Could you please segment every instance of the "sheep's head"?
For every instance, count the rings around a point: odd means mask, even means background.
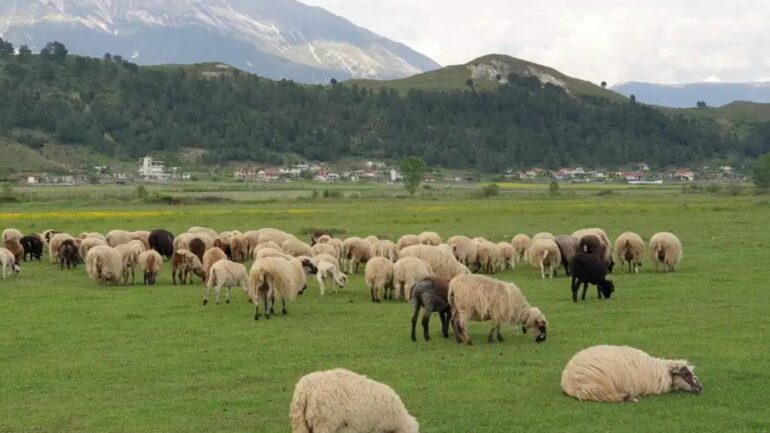
[[[17,274],[21,273],[20,272],[20,267],[18,263],[14,263],[12,266],[13,271]]]
[[[343,273],[341,272],[336,275],[335,276],[335,281],[338,287],[340,288],[344,288],[347,282],[347,276]]]
[[[314,275],[318,273],[318,269],[316,265],[309,259],[304,257],[301,261],[303,269],[308,273]]]
[[[615,290],[614,283],[612,280],[606,280],[602,282],[599,282],[597,285],[602,294],[603,298],[610,298],[612,294]]]
[[[686,361],[674,361],[669,365],[669,370],[671,374],[673,390],[680,390],[699,394],[703,391],[703,387],[697,376],[695,376],[693,372],[695,367]]]
[[[524,322],[521,330],[526,333],[527,329],[537,329],[538,333],[535,337],[535,342],[540,343],[545,341],[547,337],[547,329],[548,323],[543,313],[537,307],[530,307],[528,311],[525,314]]]

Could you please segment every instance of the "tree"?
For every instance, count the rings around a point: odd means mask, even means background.
[[[45,48],[41,49],[40,56],[57,62],[63,62],[66,58],[68,51],[64,45],[57,41],[53,41],[48,43]]]
[[[469,87],[469,88],[474,89],[474,83],[473,79],[469,78],[470,79],[467,79],[465,84]]]
[[[108,52],[103,55],[103,60],[108,63],[112,61],[112,57],[111,53]]]
[[[764,191],[770,190],[770,153],[766,153],[758,159],[758,160],[752,171],[752,180],[756,187]]]
[[[702,109],[707,107],[707,103],[704,101],[699,101],[696,103],[696,107]]]
[[[632,103],[636,103],[636,96],[632,94],[631,96],[630,94],[630,100]]]
[[[606,81],[602,81],[601,83],[601,87],[604,88],[608,87],[607,86],[607,82]]]
[[[15,51],[14,50],[13,44],[0,38],[0,56],[9,56],[13,55]]]
[[[338,84],[338,80],[334,78],[333,77],[330,81],[330,85],[335,86]]]
[[[409,191],[410,195],[414,195],[421,183],[427,170],[427,165],[423,159],[419,157],[409,157],[401,161],[400,168],[405,186],[405,188]]]
[[[549,193],[551,196],[555,196],[559,195],[560,191],[560,187],[558,183],[559,182],[553,181],[549,184]]]
[[[27,45],[21,45],[19,48],[19,53],[18,53],[21,58],[25,58],[31,56],[32,52]]]

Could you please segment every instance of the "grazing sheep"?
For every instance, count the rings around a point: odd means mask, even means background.
[[[528,252],[530,265],[535,268],[541,270],[541,278],[545,279],[546,275],[550,278],[552,278],[561,261],[561,256],[558,245],[553,239],[539,238],[534,240]]]
[[[286,260],[291,260],[292,256],[286,254],[281,251],[270,248],[262,248],[256,251],[255,249],[256,254],[254,260],[258,260],[262,258],[273,257],[277,257],[282,258]]]
[[[366,264],[374,255],[373,247],[370,243],[360,238],[352,237],[345,240],[343,244],[343,259],[347,261],[348,269],[348,274],[354,274],[358,272],[360,264]]]
[[[40,235],[47,246],[50,242],[50,241],[55,234],[61,233],[61,231],[59,231],[51,229],[46,229]]]
[[[157,251],[150,249],[141,253],[138,258],[138,263],[139,269],[143,272],[145,285],[153,285],[156,283],[157,275],[159,274],[163,264],[163,257]]]
[[[52,264],[58,264],[59,262],[58,252],[60,248],[62,243],[67,240],[75,240],[72,236],[66,233],[57,233],[52,236],[48,244],[49,250],[49,257]]]
[[[31,262],[33,259],[42,260],[44,242],[36,235],[29,235],[21,238],[20,243],[24,251],[23,256],[23,261],[27,262],[27,257],[28,255]]]
[[[407,247],[420,244],[419,236],[415,235],[404,235],[399,238],[397,242],[397,247],[399,251],[400,251]]]
[[[312,256],[317,256],[323,254],[327,254],[335,257],[339,256],[337,250],[332,244],[328,243],[317,243],[311,247]]]
[[[204,293],[203,305],[207,305],[208,301],[208,294],[210,289],[215,285],[215,301],[218,305],[220,301],[220,293],[223,286],[227,287],[226,299],[226,303],[230,305],[230,291],[232,286],[241,286],[245,293],[248,293],[248,275],[244,265],[224,259],[218,261],[212,265],[208,272],[208,277]]]
[[[418,235],[419,243],[424,245],[428,245],[437,246],[443,243],[442,242],[441,236],[434,232],[430,232],[426,231]]]
[[[554,240],[559,249],[561,257],[561,261],[567,276],[571,275],[571,271],[570,266],[572,259],[578,253],[579,243],[578,239],[569,235],[562,235],[556,237]]]
[[[190,250],[181,249],[174,252],[171,259],[172,273],[172,281],[175,286],[178,277],[180,284],[185,285],[189,275],[190,285],[193,281],[193,275],[197,275],[201,280],[205,282],[205,274],[202,263]]]
[[[188,228],[187,233],[196,234],[203,234],[213,239],[217,238],[219,235],[216,231],[210,228],[205,227],[193,226],[193,227]]]
[[[374,252],[375,256],[380,257],[384,257],[393,262],[398,261],[398,248],[396,244],[392,241],[388,240],[379,240],[374,246]]]
[[[164,229],[156,229],[151,232],[148,241],[151,249],[155,250],[162,256],[168,259],[172,257],[174,250],[174,244],[175,238],[172,233]]]
[[[287,239],[281,246],[285,253],[295,257],[304,256],[313,256],[313,251],[311,247],[304,242],[294,238],[290,239]]]
[[[12,228],[8,228],[2,231],[2,240],[5,241],[15,241],[19,242],[23,236],[21,232],[19,230]]]
[[[667,232],[661,232],[654,235],[650,241],[650,251],[655,264],[656,272],[658,271],[658,264],[661,263],[664,265],[664,272],[674,272],[676,267],[681,260],[683,255],[681,242],[674,234]]]
[[[518,234],[513,237],[511,243],[513,247],[515,252],[514,259],[514,269],[516,263],[520,263],[525,261],[530,247],[531,247],[532,241],[527,235],[523,234]]]
[[[643,240],[638,234],[631,232],[624,232],[615,240],[615,253],[617,258],[621,265],[621,269],[625,267],[625,263],[628,263],[628,271],[631,272],[638,273],[639,269],[642,265],[642,260],[645,250],[645,244]]]
[[[119,251],[106,245],[100,245],[90,249],[86,257],[86,270],[89,277],[100,284],[119,284],[123,276],[123,264],[122,257]]]
[[[96,232],[83,232],[77,237],[82,240],[93,238],[99,239],[105,243],[106,245],[106,236],[100,233]]]
[[[457,260],[448,248],[437,247],[425,245],[416,245],[406,248],[400,251],[400,257],[406,257],[410,256],[419,258],[427,262],[436,276],[449,280],[460,274],[469,274],[470,272],[466,266],[457,261]]]
[[[2,268],[2,278],[5,279],[6,277],[6,267],[12,272],[18,274],[20,271],[20,266],[16,261],[13,254],[5,248],[0,248],[0,268]]]
[[[325,296],[326,284],[329,283],[336,294],[337,291],[337,287],[344,288],[347,282],[347,276],[339,270],[338,264],[322,259],[315,262],[316,266],[318,270],[316,276],[319,285],[319,289],[321,296]],[[316,256],[315,259],[320,256]]]
[[[309,245],[313,246],[319,243],[319,238],[320,240],[323,236],[325,238],[324,242],[326,242],[326,238],[331,239],[332,235],[331,231],[323,229],[314,229],[311,234],[311,244]]]
[[[244,234],[236,234],[230,239],[231,245],[231,250],[233,258],[233,261],[240,262],[245,261],[248,256],[249,252],[249,238]]]
[[[588,284],[593,284],[597,286],[598,298],[600,299],[604,298],[609,299],[614,290],[614,282],[605,278],[609,272],[607,264],[603,259],[592,254],[586,253],[579,253],[572,258],[570,266],[572,273],[571,287],[572,291],[573,302],[577,302],[577,295],[580,285],[583,284],[582,300],[585,300]]]
[[[255,320],[259,320],[259,300],[262,299],[264,303],[265,316],[268,320],[273,312],[274,298],[276,294],[282,301],[282,313],[287,315],[286,302],[294,299],[298,295],[303,293],[306,288],[306,280],[305,269],[311,269],[307,264],[294,257],[291,261],[280,257],[266,257],[256,260],[252,265],[249,276],[249,297],[255,305]],[[310,263],[313,267],[317,274],[317,268]]]
[[[20,242],[21,237],[19,240],[12,238],[4,241],[4,247],[11,252],[14,256],[16,262],[21,263],[25,255],[25,251],[23,247]]]
[[[546,340],[547,326],[547,320],[543,314],[538,308],[530,306],[518,287],[513,284],[480,275],[461,275],[454,278],[449,284],[449,292],[448,297],[452,311],[452,323],[458,343],[463,342],[467,345],[472,345],[467,329],[467,321],[492,321],[492,327],[488,335],[488,343],[494,343],[495,334],[498,341],[503,341],[500,328],[506,323],[521,326],[524,331],[531,328],[535,328],[539,331],[534,340],[539,343]]]
[[[76,268],[78,263],[80,259],[79,250],[78,246],[74,240],[65,240],[61,245],[58,251],[59,261],[60,259],[60,269],[63,270],[66,264],[67,269]]]
[[[281,246],[286,240],[296,238],[292,235],[277,229],[261,229],[259,239],[259,244],[261,244],[272,241]]]
[[[386,385],[350,371],[342,369],[315,372],[302,377],[296,384],[289,412],[293,433],[418,433],[420,424],[409,414],[400,398],[393,389]]]
[[[143,231],[136,231],[132,232],[132,239],[130,240],[140,241],[144,247],[144,250],[151,248],[149,241],[149,237],[151,233],[150,231],[146,231],[142,230]]]
[[[338,238],[333,238],[326,242],[327,243],[328,243],[335,247],[337,251],[337,255],[338,259],[342,259],[343,257],[344,244],[342,240]]]
[[[500,262],[500,250],[497,244],[485,240],[478,243],[478,259],[480,266],[480,272],[488,274],[494,274],[499,266]]]
[[[134,239],[133,233],[128,231],[122,230],[112,230],[106,234],[105,238],[106,238],[107,245],[114,248],[118,245],[125,244]]]
[[[384,295],[384,299],[394,299],[394,290],[395,292],[395,299],[411,299],[411,292],[413,287],[417,282],[434,275],[429,263],[416,257],[405,257],[400,259],[394,264],[393,273],[393,286],[389,298],[387,289]]]
[[[609,271],[612,272],[614,265],[614,261],[612,257],[612,246],[605,231],[599,228],[590,228],[576,231],[571,235],[580,241],[579,247],[579,251],[586,252],[592,252],[603,258],[608,264]],[[599,240],[602,246],[599,249],[592,245],[593,251],[588,251],[586,247],[582,244],[583,238],[590,235],[596,236]]]
[[[138,265],[138,259],[140,254],[144,251],[143,248],[137,248],[135,245],[126,244],[122,244],[115,247],[116,250],[121,254],[122,262],[122,272],[124,284],[128,284],[129,273],[131,277],[131,284],[135,284],[135,269]],[[138,241],[140,247],[142,247],[142,243]]]
[[[637,402],[639,396],[658,395],[675,391],[684,391],[699,394],[703,391],[703,385],[693,373],[695,367],[686,360],[671,360],[653,357],[638,349],[626,346],[599,345],[582,350],[573,356],[567,364],[561,375],[561,387],[566,394],[582,401],[615,402]]]
[[[380,240],[377,236],[373,235],[370,235],[364,238],[364,240],[368,242],[373,246]]]
[[[324,254],[326,253],[322,254],[319,254],[312,257],[311,258],[314,264],[319,265],[317,264],[321,261],[326,261],[334,265],[338,268],[340,267],[340,263],[336,256],[329,254]]]
[[[222,260],[227,260],[226,254],[221,248],[217,247],[213,247],[207,250],[206,250],[201,259],[204,273],[205,277],[204,281],[208,281],[210,274],[210,270],[214,264]]]
[[[78,246],[79,252],[79,256],[84,263],[88,252],[93,247],[101,245],[106,245],[106,241],[102,240],[98,238],[84,238],[80,243],[79,248]]]
[[[268,249],[283,253],[283,249],[279,245],[271,241],[266,242],[258,244],[252,251],[252,256],[253,260],[259,259],[259,252],[262,250]]]
[[[498,242],[497,246],[500,252],[500,257],[499,264],[502,271],[514,268],[514,258],[515,252],[513,247],[510,243],[506,242]]]
[[[541,232],[534,235],[531,240],[533,242],[539,239],[548,239],[552,240],[556,237],[554,235],[548,232]]]
[[[412,290],[411,299],[414,309],[412,320],[411,337],[412,341],[416,341],[416,334],[415,330],[418,317],[421,307],[425,310],[423,314],[422,322],[425,342],[430,340],[429,331],[429,323],[430,317],[433,312],[438,312],[442,327],[442,334],[444,338],[448,338],[448,330],[451,314],[451,309],[448,299],[449,281],[436,277],[428,277],[416,283]]]
[[[365,279],[367,286],[370,290],[371,300],[378,303],[380,302],[380,290],[384,295],[393,285],[393,277],[394,267],[393,262],[386,258],[382,257],[375,257],[367,262],[365,270]]]
[[[187,249],[198,257],[203,262],[203,257],[207,249],[206,245],[204,241],[198,237],[195,237],[188,241]]]
[[[316,238],[316,243],[329,243],[333,238],[334,237],[330,234],[322,234],[322,235]]]
[[[213,240],[213,247],[218,248],[225,252],[225,254],[228,259],[232,259],[232,252],[231,245],[229,240],[218,237]]]
[[[453,254],[458,261],[467,267],[478,270],[479,266],[478,261],[478,243],[468,237],[459,235],[451,237],[447,240],[447,244],[452,248]]]

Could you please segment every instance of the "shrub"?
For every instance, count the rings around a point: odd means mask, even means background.
[[[143,200],[148,198],[149,197],[149,193],[147,189],[142,185],[138,185],[136,188],[136,197]]]
[[[498,196],[500,188],[498,184],[494,183],[484,186],[480,191],[480,196],[485,198]]]
[[[722,186],[716,183],[711,183],[706,187],[706,191],[712,194],[715,194],[721,192],[722,188]]]
[[[752,173],[752,180],[758,189],[765,191],[770,190],[770,152],[761,156],[754,167]]]
[[[686,194],[695,193],[699,193],[703,191],[703,189],[701,186],[694,184],[684,184],[686,185],[682,185],[682,193]]]
[[[736,184],[731,184],[729,185],[728,185],[725,191],[726,191],[727,195],[732,196],[738,196],[742,194],[744,189],[742,185]]]
[[[555,196],[559,195],[560,191],[560,187],[558,182],[554,181],[552,181],[549,185],[548,192],[549,190],[549,195],[554,196]]]
[[[596,193],[596,196],[604,196],[613,195],[614,193],[614,191],[609,189],[605,189]]]

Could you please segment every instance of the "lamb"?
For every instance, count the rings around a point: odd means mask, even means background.
[[[615,253],[617,258],[620,263],[622,269],[628,262],[628,269],[629,273],[632,272],[632,267],[634,273],[638,273],[639,269],[642,265],[642,260],[645,250],[645,244],[641,237],[637,234],[632,232],[624,232],[615,240]]]
[[[358,433],[418,433],[419,425],[416,419],[409,414],[400,398],[393,389],[386,385],[350,371],[342,369],[315,372],[302,377],[296,384],[289,412],[293,433],[332,433],[337,432]]]
[[[467,329],[467,321],[492,321],[492,327],[488,335],[488,343],[494,343],[495,334],[498,341],[502,341],[501,328],[504,323],[522,326],[523,330],[535,328],[539,331],[534,341],[538,343],[546,341],[547,331],[547,320],[543,314],[538,308],[530,306],[521,292],[514,284],[501,281],[486,276],[476,275],[459,275],[450,281],[448,297],[452,312],[452,323],[458,343],[462,342],[468,345],[472,345]]]
[[[187,249],[198,257],[202,262],[205,253],[207,249],[206,245],[204,241],[198,237],[195,237],[188,241]]]
[[[287,239],[281,246],[284,251],[288,254],[295,257],[304,256],[313,256],[313,252],[311,246],[297,239],[293,238],[294,239]]]
[[[213,247],[207,250],[206,250],[202,257],[202,264],[205,277],[204,281],[208,281],[210,275],[210,271],[214,264],[222,260],[227,260],[226,254],[221,248]]]
[[[370,243],[360,238],[352,237],[345,240],[343,244],[343,259],[347,260],[348,266],[348,274],[357,274],[360,264],[366,264],[374,255],[373,247]]]
[[[593,284],[597,286],[598,298],[600,299],[604,298],[609,299],[614,290],[614,282],[605,278],[609,272],[606,262],[601,258],[593,254],[585,253],[579,253],[572,258],[570,266],[572,273],[571,287],[572,291],[573,302],[577,302],[577,295],[580,284],[583,284],[582,300],[585,300],[588,284]]]
[[[550,278],[552,278],[561,261],[561,254],[558,246],[553,239],[540,238],[533,241],[528,253],[530,265],[541,270],[541,278],[545,279],[546,275]]]
[[[172,281],[175,286],[178,277],[180,281],[180,284],[185,285],[189,277],[191,285],[193,281],[193,275],[197,275],[203,281],[205,281],[205,274],[202,263],[190,250],[181,249],[174,252],[171,259],[172,273]]]
[[[417,282],[434,275],[429,263],[416,257],[405,257],[400,259],[394,264],[393,273],[393,285],[389,298],[387,290],[384,295],[385,299],[394,299],[394,290],[395,292],[395,299],[411,299],[411,292],[413,287]]]
[[[59,262],[58,252],[60,248],[62,243],[67,240],[75,240],[72,236],[66,233],[57,233],[52,236],[48,244],[49,248],[49,257],[52,264],[58,264]]]
[[[66,263],[67,269],[76,268],[80,258],[78,246],[74,240],[65,240],[61,245],[58,251],[58,254],[60,262],[60,269],[63,270]]]
[[[312,256],[314,257],[323,254],[327,254],[338,258],[338,252],[336,248],[332,244],[328,243],[317,243],[311,247]]]
[[[422,322],[425,342],[430,340],[429,331],[429,323],[430,317],[433,312],[438,312],[442,327],[442,334],[444,338],[448,338],[448,329],[450,320],[451,310],[448,300],[449,281],[436,277],[428,277],[416,283],[412,289],[411,298],[411,302],[414,308],[412,319],[411,337],[412,341],[416,341],[415,329],[418,316],[421,308],[425,310],[423,314]]]
[[[241,286],[245,293],[248,293],[248,275],[244,265],[224,259],[216,262],[209,270],[204,295],[203,306],[207,305],[208,301],[208,294],[210,289],[215,285],[215,301],[218,305],[220,301],[220,291],[223,286],[227,287],[226,303],[230,305],[230,291],[232,286]]]
[[[100,245],[90,249],[86,257],[86,270],[89,277],[100,284],[119,284],[123,276],[123,264],[122,257],[119,251],[106,245]]]
[[[442,244],[442,239],[437,233],[433,232],[426,231],[421,233],[418,237],[420,244],[427,245],[437,246]]]
[[[159,274],[163,264],[163,258],[160,253],[152,249],[141,252],[138,258],[138,265],[144,276],[144,285],[153,285],[156,283],[157,275]]]
[[[156,229],[151,232],[148,241],[151,249],[155,250],[157,252],[162,256],[168,259],[172,257],[174,250],[174,242],[175,238],[173,234],[167,230],[163,229]]]
[[[6,280],[6,267],[12,272],[18,274],[20,271],[20,266],[16,261],[13,254],[5,248],[0,248],[0,268],[2,268],[2,278]]]
[[[367,286],[370,290],[371,300],[376,303],[380,303],[380,290],[384,294],[388,292],[389,288],[393,288],[393,279],[394,267],[393,262],[386,258],[382,257],[375,257],[367,262],[365,272],[365,279]]]
[[[23,256],[23,261],[27,262],[27,257],[28,255],[31,262],[33,259],[42,260],[43,251],[43,247],[44,243],[37,235],[29,235],[21,238],[20,243],[24,251]]]
[[[480,271],[487,274],[494,274],[499,266],[501,253],[498,246],[494,243],[485,240],[478,243],[478,259],[480,266]]]
[[[384,257],[393,262],[398,261],[398,248],[396,244],[392,241],[388,240],[379,240],[374,246],[374,252],[375,256],[380,257]]]
[[[514,258],[515,252],[513,247],[510,243],[506,242],[498,242],[497,246],[500,252],[500,257],[499,264],[502,271],[514,268]]]
[[[664,272],[675,272],[675,268],[681,260],[683,255],[681,242],[674,234],[667,232],[661,232],[654,235],[650,241],[650,251],[655,264],[656,272],[658,271],[658,264],[661,263],[664,265]]]
[[[397,247],[399,251],[400,251],[407,247],[420,244],[419,236],[415,235],[404,235],[399,238],[397,242]]]
[[[467,237],[462,235],[450,237],[447,241],[447,244],[452,248],[453,254],[458,261],[467,267],[472,267],[475,269],[479,269],[478,258],[478,243]]]
[[[12,238],[4,240],[4,247],[11,252],[14,256],[16,262],[19,263],[22,261],[25,255],[25,251],[23,247],[20,242],[21,237],[18,241],[16,238]]]
[[[567,276],[571,275],[570,265],[573,258],[578,252],[579,244],[579,240],[573,236],[567,235],[561,235],[554,239],[559,249],[561,256],[561,261]]]
[[[78,248],[81,261],[85,262],[85,259],[89,250],[95,246],[106,245],[105,241],[98,238],[86,238],[81,241]]]
[[[262,299],[264,303],[265,316],[268,320],[273,312],[274,297],[277,293],[282,302],[282,313],[287,315],[286,303],[305,291],[306,287],[306,280],[305,269],[312,273],[317,273],[317,268],[308,261],[302,261],[295,257],[291,261],[280,257],[266,257],[256,260],[252,265],[249,276],[249,297],[255,305],[255,320],[259,320],[259,300]]]
[[[318,270],[316,276],[319,285],[319,289],[321,296],[325,295],[327,281],[333,286],[335,294],[337,291],[337,287],[342,288],[346,285],[347,281],[346,275],[340,271],[338,265],[322,258],[315,263]],[[313,257],[321,257],[324,255]]]
[[[12,228],[8,228],[2,231],[2,240],[5,241],[14,241],[19,242],[23,236],[21,232],[19,230]]]
[[[515,252],[514,259],[514,269],[516,263],[524,262],[530,248],[532,241],[527,235],[523,234],[518,234],[513,237],[511,243],[513,247]]]
[[[439,247],[435,247],[426,245],[416,245],[406,248],[400,251],[400,256],[405,257],[410,256],[422,259],[429,263],[434,274],[442,278],[449,280],[460,274],[469,274],[470,272],[467,267],[457,261],[453,254],[447,249]]]
[[[697,376],[693,374],[695,367],[686,360],[671,360],[653,357],[638,349],[626,346],[599,345],[582,350],[573,356],[567,364],[561,375],[561,387],[566,394],[582,401],[617,402],[638,402],[638,396],[658,395],[675,391],[682,391],[700,394],[703,390],[703,386]]]
[[[125,244],[134,239],[133,233],[128,231],[122,230],[112,230],[106,234],[105,238],[106,238],[107,245],[114,248],[118,245]]]

